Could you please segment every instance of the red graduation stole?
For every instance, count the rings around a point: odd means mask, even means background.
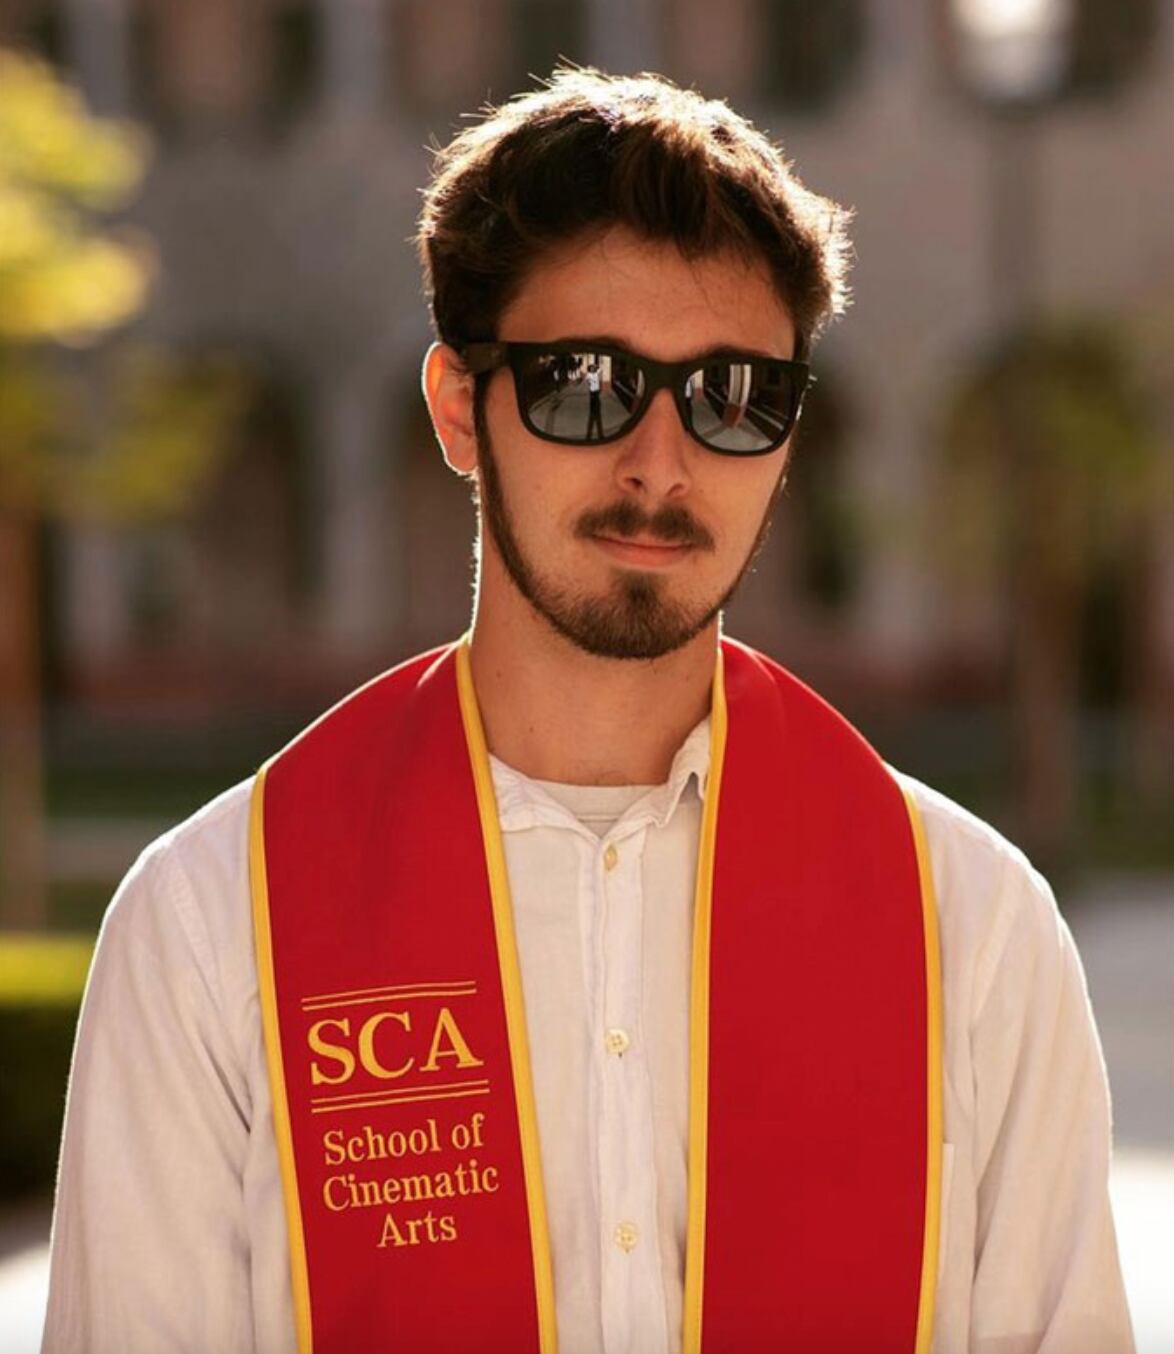
[[[300,1351],[556,1351],[552,1271],[518,961],[490,771],[464,643],[414,659],[365,685],[318,720],[258,772],[252,800],[250,859],[260,993],[288,1225],[296,1326]],[[917,812],[875,753],[837,714],[787,672],[755,652],[725,641],[714,684],[711,755],[698,865],[691,1004],[689,1182],[684,1331],[685,1351],[928,1351],[936,1276],[941,1127],[939,958],[932,888]]]

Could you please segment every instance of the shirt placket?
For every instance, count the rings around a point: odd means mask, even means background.
[[[641,1020],[642,1001],[643,853],[648,825],[624,825],[623,820],[599,843],[596,876],[601,893],[602,960],[596,1054],[599,1118],[602,1330],[606,1354],[655,1354],[667,1348],[663,1286],[657,1234],[651,1086]]]

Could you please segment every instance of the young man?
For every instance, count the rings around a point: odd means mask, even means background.
[[[1107,1194],[1110,1132],[1106,1079],[1077,956],[1047,886],[1013,847],[955,805],[887,767],[829,708],[767,659],[718,638],[720,613],[759,546],[784,479],[813,339],[844,299],[843,213],[803,188],[772,145],[728,109],[662,83],[572,71],[492,114],[440,154],[420,234],[439,340],[425,358],[424,391],[447,463],[477,485],[482,531],[472,639],[387,673],[344,701],[263,768],[149,849],[125,881],[100,938],[75,1060],[59,1187],[46,1348],[51,1351],[405,1350],[913,1350],[1114,1354],[1132,1349]]]

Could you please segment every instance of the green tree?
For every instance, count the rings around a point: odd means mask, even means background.
[[[1154,399],[1140,373],[1133,346],[1122,330],[1097,319],[1036,325],[1011,337],[990,353],[956,395],[947,413],[945,440],[951,512],[942,536],[955,559],[994,578],[1006,598],[1018,832],[1043,863],[1058,863],[1071,846],[1076,825],[1081,616],[1096,575],[1133,559],[1132,575],[1145,586],[1145,551],[1170,495],[1169,470],[1154,419]]]
[[[148,147],[143,134],[131,124],[92,117],[77,94],[43,62],[0,49],[0,919],[9,926],[35,926],[45,921],[42,735],[38,617],[38,527],[47,517],[121,519],[176,512],[220,455],[236,395],[231,375],[213,363],[195,370],[157,354],[99,343],[133,318],[145,304],[155,266],[149,240],[111,224],[109,218],[129,201],[146,171]]]

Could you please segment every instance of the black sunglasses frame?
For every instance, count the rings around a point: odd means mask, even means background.
[[[493,341],[468,343],[459,352],[470,374],[479,375],[508,366],[513,374],[516,400],[520,419],[529,432],[546,441],[568,446],[591,447],[605,445],[626,436],[639,423],[659,389],[671,389],[683,427],[696,442],[715,454],[740,458],[771,454],[783,445],[793,430],[801,412],[805,391],[814,380],[808,363],[799,360],[765,357],[759,354],[719,351],[675,363],[664,363],[623,348],[578,340],[562,340],[548,343]],[[523,383],[526,359],[538,355],[585,353],[619,358],[633,365],[644,377],[644,392],[623,424],[612,433],[594,439],[561,437],[533,424],[527,410]],[[768,366],[785,369],[794,376],[792,404],[785,417],[781,433],[766,446],[750,450],[718,447],[702,438],[693,425],[690,404],[686,394],[686,379],[714,360],[726,360],[754,366]]]

